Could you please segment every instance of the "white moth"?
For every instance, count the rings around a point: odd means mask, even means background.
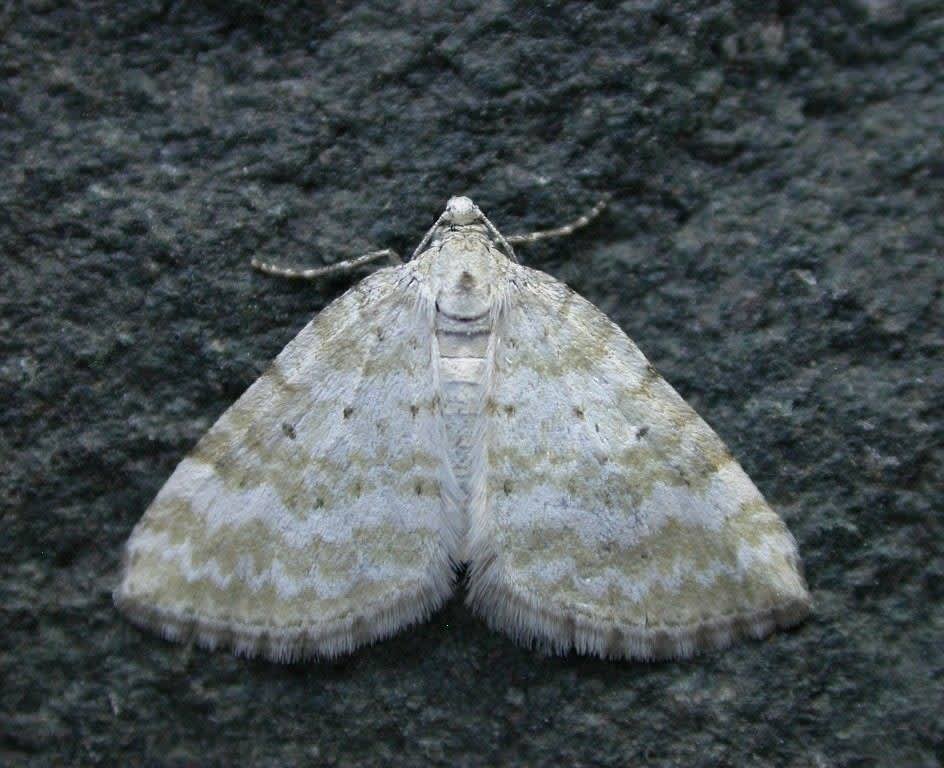
[[[132,621],[171,638],[284,661],[346,653],[426,618],[452,594],[459,564],[467,564],[468,604],[490,624],[521,642],[555,652],[644,659],[684,657],[800,622],[811,609],[794,539],[714,432],[655,371],[632,341],[596,308],[554,278],[518,264],[510,244],[570,232],[591,217],[553,231],[505,239],[468,197],[453,198],[409,262],[377,271],[327,307],[290,342],[267,371],[214,425],[172,474],[130,536],[116,603]],[[261,265],[266,271],[311,276],[319,270],[299,273]]]

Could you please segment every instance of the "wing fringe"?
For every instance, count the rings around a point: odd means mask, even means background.
[[[205,618],[189,611],[177,611],[152,605],[143,600],[125,595],[116,590],[113,596],[116,606],[136,626],[158,633],[163,639],[183,643],[190,642],[207,650],[226,649],[238,656],[263,658],[280,663],[292,663],[312,659],[333,659],[400,632],[406,627],[424,621],[447,601],[454,589],[456,573],[450,568],[439,568],[431,572],[432,578],[414,592],[400,595],[392,602],[368,606],[364,610],[338,620],[307,623],[281,627]]]
[[[472,552],[472,563],[482,563],[470,571],[467,604],[493,628],[507,633],[519,645],[562,656],[573,650],[582,655],[595,655],[605,659],[628,659],[646,661],[685,659],[706,652],[721,650],[742,639],[762,639],[777,630],[792,627],[802,622],[811,612],[811,600],[795,597],[761,610],[721,615],[700,623],[654,627],[605,621],[582,613],[576,608],[564,609],[552,606],[523,590],[517,591],[504,584],[500,576],[500,564],[497,557],[486,552]]]

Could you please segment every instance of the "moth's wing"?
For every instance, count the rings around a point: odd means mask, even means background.
[[[224,414],[178,466],[134,530],[127,546],[123,576],[115,595],[116,603],[133,621],[175,639],[193,638],[206,647],[224,646],[245,654],[284,660],[343,653],[421,619],[443,603],[452,590],[457,539],[455,513],[446,498],[452,492],[432,362],[431,319],[417,299],[417,284],[409,265],[379,271],[327,307],[281,352],[267,372]]]
[[[482,478],[471,530],[470,603],[492,623],[520,640],[559,651],[644,659],[686,657],[704,649],[722,647],[738,636],[759,636],[801,620],[811,607],[793,537],[716,435],[652,367],[630,339],[594,306],[548,275],[516,266],[495,331],[498,338],[484,411]]]

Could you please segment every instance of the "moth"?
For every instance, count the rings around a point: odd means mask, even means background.
[[[601,210],[559,229],[505,239],[470,198],[453,197],[409,261],[377,270],[324,309],[285,347],[265,373],[225,412],[175,470],[135,528],[127,544],[116,604],[131,621],[169,638],[282,661],[342,655],[428,617],[449,598],[465,565],[467,603],[490,624],[521,643],[554,652],[649,660],[684,657],[801,622],[811,607],[794,538],[714,432],[675,392],[618,326],[559,280],[518,263],[512,244],[571,233]],[[311,278],[328,270],[293,270],[257,263],[266,272]],[[352,266],[395,254],[378,250],[345,264]]]

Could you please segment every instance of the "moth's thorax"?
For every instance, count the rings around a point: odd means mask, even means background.
[[[439,318],[445,322],[471,323],[483,320],[489,315],[496,295],[496,280],[500,272],[500,260],[507,258],[495,248],[487,234],[475,224],[455,227],[443,233],[442,239],[435,243],[431,273],[431,285]]]

